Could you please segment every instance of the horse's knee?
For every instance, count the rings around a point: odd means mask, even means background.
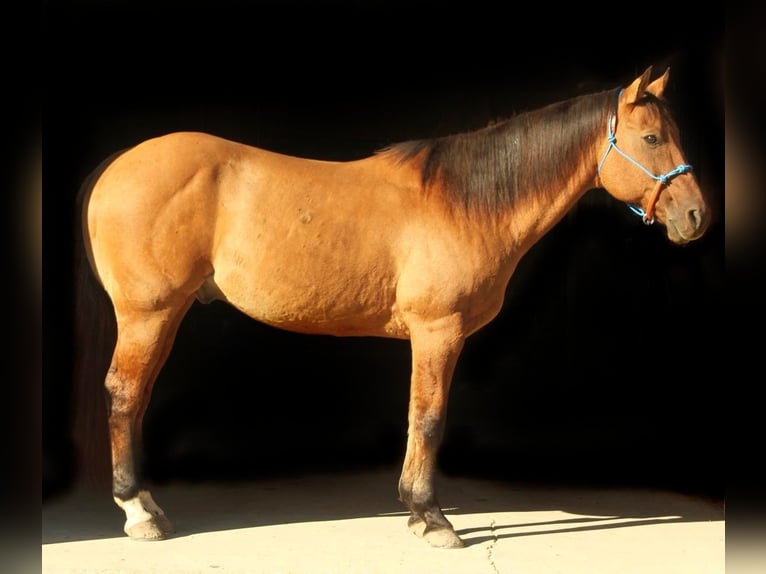
[[[412,431],[422,437],[423,442],[426,447],[436,449],[441,442],[445,425],[445,420],[444,413],[425,413],[414,418]]]

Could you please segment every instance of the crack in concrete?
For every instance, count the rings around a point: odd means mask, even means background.
[[[492,538],[487,547],[487,558],[490,566],[495,574],[501,574],[497,567],[494,561],[493,554],[493,550],[499,539],[497,535],[495,527],[496,523],[494,519],[492,519],[489,526],[490,534]]]

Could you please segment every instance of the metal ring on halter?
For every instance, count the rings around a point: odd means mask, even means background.
[[[631,203],[627,203],[628,208],[636,214],[640,216],[644,224],[648,225],[652,225],[655,221],[653,216],[650,217],[648,213],[644,211],[641,207],[635,204]]]

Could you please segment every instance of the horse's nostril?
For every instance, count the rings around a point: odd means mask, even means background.
[[[699,210],[695,209],[690,209],[687,213],[688,219],[693,229],[697,229],[701,226],[702,220],[701,214],[700,214]]]

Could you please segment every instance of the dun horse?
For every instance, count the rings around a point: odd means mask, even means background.
[[[466,338],[491,321],[501,309],[506,288],[521,257],[590,189],[600,187],[638,212],[646,223],[660,222],[672,243],[683,244],[703,236],[711,216],[680,146],[680,133],[663,98],[669,71],[652,81],[651,67],[625,87],[574,97],[471,132],[392,145],[366,158],[347,162],[320,161],[282,155],[201,133],[175,133],[144,142],[105,161],[82,188],[82,232],[88,272],[92,271],[111,302],[117,333],[110,366],[99,376],[107,395],[113,498],[126,515],[124,530],[133,539],[162,540],[174,527],[140,479],[142,424],[154,382],[172,348],[180,322],[193,302],[224,301],[252,318],[272,326],[306,334],[385,337],[409,340],[411,347],[411,383],[406,451],[398,487],[400,499],[410,512],[408,527],[435,547],[461,547],[463,543],[440,508],[434,486],[436,456],[444,428],[451,378]]]

